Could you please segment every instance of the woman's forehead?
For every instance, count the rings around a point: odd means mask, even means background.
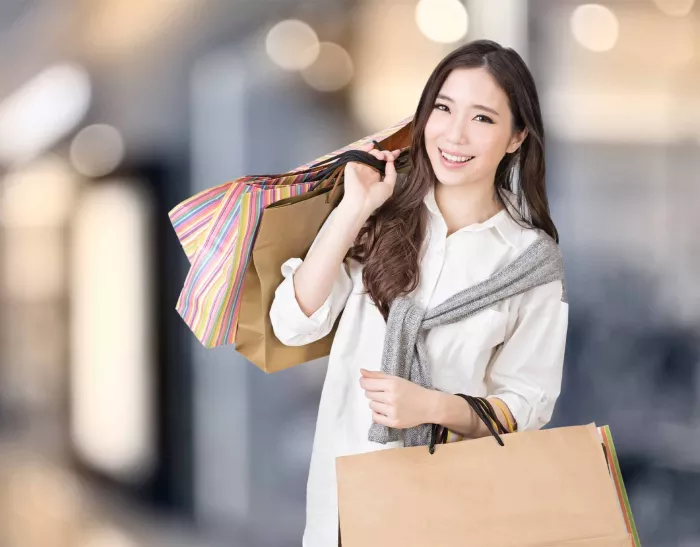
[[[491,74],[484,68],[463,68],[453,70],[448,77],[440,90],[439,94],[450,99],[460,106],[485,105],[501,113],[508,108],[508,97],[496,82]]]

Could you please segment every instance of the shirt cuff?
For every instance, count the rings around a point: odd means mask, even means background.
[[[291,258],[284,263],[281,268],[282,275],[285,279],[280,285],[277,291],[277,296],[284,303],[285,321],[292,329],[300,333],[309,334],[313,334],[319,331],[328,319],[330,312],[330,306],[332,298],[332,291],[319,309],[314,312],[311,316],[307,316],[301,309],[297,301],[293,281],[293,275],[304,262],[299,258]]]
[[[491,393],[488,397],[494,397],[499,399],[505,403],[516,421],[517,425],[516,431],[524,431],[530,429],[539,429],[536,427],[532,427],[531,420],[533,413],[532,407],[524,397],[513,392]]]

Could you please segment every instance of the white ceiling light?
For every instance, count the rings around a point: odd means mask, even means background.
[[[73,165],[78,172],[86,176],[97,177],[109,174],[120,164],[124,155],[124,141],[118,130],[111,126],[103,124],[96,124],[84,128],[77,134],[71,143],[70,150],[70,158]]]
[[[90,79],[86,71],[78,66],[67,64],[52,67],[39,74],[0,104],[0,162],[8,164],[26,161],[33,158],[51,146],[75,127],[87,112],[91,97]]]
[[[278,23],[269,30],[266,39],[266,51],[271,60],[283,69],[293,71],[302,70],[312,65],[316,60],[319,54],[320,48],[319,40],[315,31],[307,24],[301,21],[290,19]]]
[[[153,402],[153,322],[151,274],[153,252],[149,225],[152,211],[148,196],[135,181],[110,181],[85,190],[73,217],[70,264],[71,348],[71,435],[76,451],[85,462],[121,481],[135,484],[145,479],[152,471],[156,456],[155,435],[155,406]]]
[[[676,17],[683,17],[689,14],[694,6],[695,0],[654,0],[654,2],[659,9],[665,14]]]
[[[318,58],[316,62],[302,72],[303,79],[312,87],[320,91],[327,92],[336,91],[346,86],[352,78],[353,74],[353,65],[352,60],[348,52],[340,46],[334,43],[326,42],[320,43],[320,50]]]
[[[429,39],[438,43],[454,43],[464,38],[468,30],[468,16],[465,6],[458,0],[420,0],[416,6],[415,19],[420,31]]]
[[[585,4],[577,7],[571,15],[570,25],[573,36],[582,46],[592,51],[599,52],[609,51],[615,46],[619,35],[619,23],[615,14],[607,7],[596,4]]]

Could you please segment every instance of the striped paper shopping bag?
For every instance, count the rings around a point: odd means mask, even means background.
[[[276,175],[246,176],[203,191],[180,203],[169,212],[170,220],[190,262],[190,268],[175,308],[204,347],[211,347],[235,343],[244,275],[248,265],[263,212],[270,205],[315,191],[327,185],[329,190],[342,180],[343,154],[355,149],[372,140],[382,142],[392,135],[409,126],[412,118],[408,118],[388,128],[368,136],[286,173]],[[368,164],[379,161],[366,153]]]

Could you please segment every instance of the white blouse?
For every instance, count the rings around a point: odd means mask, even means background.
[[[351,259],[342,264],[330,295],[323,305],[309,318],[302,312],[295,297],[293,275],[303,261],[293,257],[282,265],[284,280],[277,289],[270,313],[271,322],[276,335],[285,345],[303,345],[319,339],[329,333],[338,316],[342,313],[332,347],[321,397],[307,487],[307,517],[303,547],[328,547],[337,545],[338,512],[335,467],[335,457],[403,446],[401,441],[384,445],[368,441],[368,431],[372,422],[372,411],[359,382],[361,369],[380,371],[386,324],[379,311],[364,291],[361,265]],[[568,316],[562,283],[557,281],[540,286],[513,297],[460,322],[437,327],[428,332],[426,342],[434,387],[443,391],[484,397],[497,396],[506,403],[517,421],[519,431],[537,429],[548,423],[560,392]],[[424,198],[429,214],[427,235],[421,260],[420,283],[413,295],[422,305],[432,308],[456,293],[485,279],[517,257],[537,236],[536,230],[523,228],[503,210],[485,222],[467,226],[447,237],[447,228],[432,191]]]

